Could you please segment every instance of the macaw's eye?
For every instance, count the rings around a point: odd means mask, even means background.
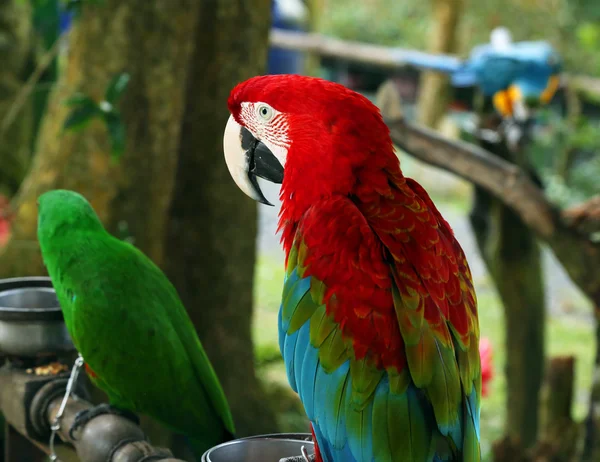
[[[264,105],[262,105],[258,107],[258,113],[261,118],[267,121],[270,120],[273,114],[273,110],[268,106]]]

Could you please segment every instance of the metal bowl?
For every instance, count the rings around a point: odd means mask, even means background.
[[[282,458],[301,455],[301,446],[305,446],[308,454],[314,453],[314,445],[310,434],[276,434],[262,435],[238,439],[221,444],[210,449],[202,456],[201,462],[278,462]]]
[[[73,351],[74,347],[64,323],[63,315],[50,279],[46,277],[24,277],[0,280],[0,352],[10,356],[33,357],[69,351]]]

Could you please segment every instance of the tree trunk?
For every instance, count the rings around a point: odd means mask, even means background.
[[[32,30],[30,6],[28,2],[13,0],[0,0],[0,62],[2,66],[0,70],[0,127],[26,77],[25,72],[31,52],[32,44]],[[0,141],[0,193],[11,197],[17,190],[26,172],[26,168],[31,155],[30,143],[33,136],[31,109],[31,104],[27,104],[14,122],[10,129]]]
[[[543,431],[540,439],[535,446],[526,449],[520,443],[509,436],[493,443],[492,448],[494,462],[574,462],[577,458],[580,425],[573,421],[571,409],[573,404],[574,378],[574,370],[575,358],[571,356],[552,358],[549,362],[544,386],[543,399]]]
[[[202,3],[195,40],[196,46],[189,78],[187,99],[174,198],[171,210],[166,249],[166,272],[180,293],[221,381],[233,412],[238,436],[275,431],[275,420],[255,377],[251,329],[257,215],[256,204],[240,192],[232,181],[223,158],[222,135],[229,115],[226,103],[231,88],[237,83],[254,75],[264,73],[270,17],[270,0],[220,0]]]
[[[488,254],[487,263],[498,290],[505,310],[506,336],[507,417],[506,422],[506,432],[510,436],[521,441],[524,447],[534,444],[537,438],[539,399],[540,388],[543,376],[544,351],[545,311],[544,290],[539,246],[534,236],[514,212],[494,198],[491,201],[490,220],[491,228],[490,239],[486,244]]]
[[[418,121],[422,124],[433,128],[437,126],[446,111],[449,100],[449,77],[441,73],[427,71],[422,74],[419,91],[418,110]],[[456,51],[458,25],[463,5],[463,0],[432,0],[434,29],[431,39],[429,51],[433,53],[452,53]]]
[[[11,238],[0,255],[0,277],[45,274],[36,238],[37,216],[36,200],[40,194],[50,189],[61,188],[76,190],[88,198],[109,230],[113,231],[126,225],[137,246],[156,262],[161,264],[167,213],[171,198],[175,175],[187,72],[196,17],[194,13],[201,0],[167,0],[151,2],[144,0],[109,0],[101,6],[86,5],[71,33],[68,61],[49,102],[47,113],[42,123],[35,159],[16,197],[17,206]],[[110,144],[104,123],[97,121],[79,133],[62,132],[62,126],[70,110],[63,102],[77,90],[101,100],[110,79],[121,70],[131,73],[131,81],[123,99],[122,110],[127,132],[126,152],[118,165],[109,161]]]
[[[506,355],[507,405],[506,436],[528,449],[536,442],[538,429],[538,416],[540,389],[543,377],[545,317],[545,300],[540,247],[534,235],[515,212],[484,190],[475,185],[473,207],[469,217],[480,252],[499,293],[504,309],[506,325]],[[481,141],[482,148],[505,159],[513,157],[504,144],[493,144]]]
[[[325,6],[325,0],[306,0],[305,4],[307,5],[309,19],[308,20],[308,32],[319,33],[320,31],[320,23]],[[314,76],[319,76],[321,57],[316,53],[306,53],[305,57],[304,72],[305,75]]]

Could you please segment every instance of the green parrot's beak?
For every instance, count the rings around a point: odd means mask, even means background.
[[[257,177],[279,184],[283,182],[284,169],[280,162],[266,145],[255,137],[250,131],[236,122],[231,115],[225,129],[223,145],[226,163],[233,180],[242,191],[254,200],[267,205],[272,205],[263,194],[257,181]]]

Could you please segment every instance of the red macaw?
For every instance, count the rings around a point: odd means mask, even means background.
[[[290,384],[299,395],[311,423],[318,462],[480,461],[479,425],[481,385],[477,307],[471,274],[464,254],[451,229],[417,181],[403,176],[387,127],[376,107],[366,98],[338,84],[319,79],[295,75],[271,75],[252,78],[234,87],[227,102],[231,114],[224,133],[225,159],[234,181],[250,198],[269,204],[258,186],[257,176],[282,185],[279,226],[286,255],[286,272],[279,318],[279,341]]]

